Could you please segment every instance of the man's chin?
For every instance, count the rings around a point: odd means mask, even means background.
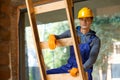
[[[89,27],[86,26],[82,26],[81,28],[85,29]]]

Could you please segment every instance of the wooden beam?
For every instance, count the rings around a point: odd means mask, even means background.
[[[33,3],[34,6],[44,4],[50,3],[58,1],[61,1],[59,0],[41,0]],[[23,4],[17,7],[20,9],[25,9],[27,7],[25,6],[27,5]],[[88,1],[86,0],[73,0],[73,3],[81,2],[84,1]]]
[[[47,80],[80,80],[79,77],[80,77],[79,74],[75,77],[72,76],[68,73],[63,73],[61,74],[53,74],[47,75]]]
[[[73,6],[72,0],[65,0],[66,6],[66,10],[67,14],[66,12],[68,20],[70,28],[71,36],[73,43],[74,50],[75,54],[75,56],[77,63],[79,71],[80,76],[79,79],[80,80],[87,80],[86,76],[87,77],[85,74],[85,70],[84,72],[82,61],[82,57],[81,57],[78,45],[77,35],[75,30],[74,17],[73,19],[72,8],[72,4]],[[71,5],[71,6],[70,7],[70,5]]]
[[[58,1],[61,1],[59,0],[41,0],[33,3],[34,6],[39,5],[50,3]],[[17,7],[20,9],[22,9],[26,8],[26,5],[24,4]]]
[[[73,44],[72,42],[72,38],[63,38],[65,39],[60,39],[56,41],[57,48],[59,45],[59,47],[62,46],[69,46]],[[42,49],[49,48],[48,43],[49,42],[40,42],[40,45]]]
[[[41,79],[43,80],[47,80],[46,73],[45,64],[44,63],[44,59],[42,53],[42,51],[39,44],[40,39],[39,38],[37,26],[36,19],[34,12],[33,3],[32,5],[32,0],[26,0],[26,2],[28,13],[30,23],[31,29],[32,27],[32,32],[34,40],[34,43],[36,51],[37,59],[39,67],[39,70],[41,75]]]
[[[47,12],[61,9],[65,8],[64,0],[60,1],[59,1],[46,4],[41,5],[34,7],[35,14],[38,14]]]

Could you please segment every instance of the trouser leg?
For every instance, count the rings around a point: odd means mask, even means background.
[[[90,71],[88,71],[88,80],[92,80],[92,72]]]
[[[55,68],[57,69],[53,69],[47,70],[47,74],[57,74],[62,73],[66,73],[68,72],[60,68]]]

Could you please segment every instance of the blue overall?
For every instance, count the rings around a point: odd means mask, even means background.
[[[71,68],[76,67],[77,69],[77,65],[75,56],[73,46],[70,46],[70,56],[68,60],[68,63],[58,68],[49,70],[48,69],[47,74],[55,74],[64,73],[68,73],[68,70],[73,69]],[[94,34],[93,36],[91,36],[87,43],[85,43],[79,44],[79,47],[82,59],[82,64],[83,64],[88,60],[90,51],[91,47],[90,49],[90,44],[95,36]],[[92,80],[92,74],[91,76],[93,69],[93,67],[89,68],[88,70],[86,70],[88,73],[88,77],[89,79],[87,80]]]

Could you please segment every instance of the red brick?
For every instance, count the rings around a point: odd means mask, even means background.
[[[0,80],[5,80],[6,78],[6,80],[10,78],[10,68],[7,66],[0,66]]]

